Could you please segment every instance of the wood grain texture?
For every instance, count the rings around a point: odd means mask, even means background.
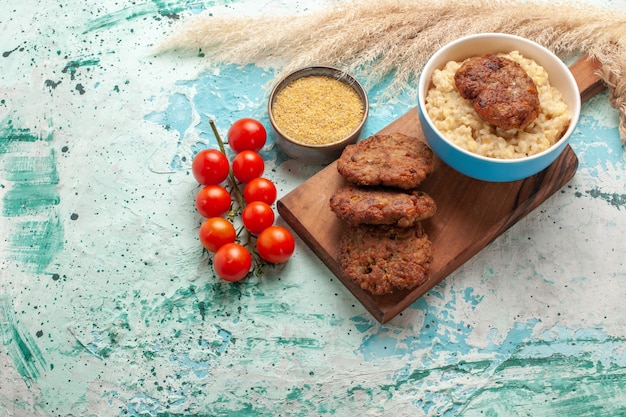
[[[578,165],[578,158],[568,145],[565,150],[555,162],[543,171],[527,179],[503,183],[486,182],[470,178],[452,169],[436,158],[436,170],[419,188],[430,194],[437,201],[438,209],[436,216],[422,222],[433,244],[435,255],[428,281],[413,290],[401,291],[382,296],[376,296],[363,290],[350,279],[343,275],[337,262],[338,242],[347,225],[330,210],[329,200],[332,195],[346,181],[337,173],[336,162],[330,164],[298,187],[277,201],[277,208],[281,216],[334,274],[379,322],[386,323],[462,265],[505,231],[560,189],[574,176]],[[597,87],[596,65],[590,60],[579,60],[575,74],[582,92],[586,91],[585,101],[602,90]],[[378,133],[385,134],[398,132],[425,140],[420,127],[416,108],[412,109]]]

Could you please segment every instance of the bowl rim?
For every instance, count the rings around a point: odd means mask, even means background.
[[[268,101],[268,115],[271,124],[274,129],[285,141],[304,148],[319,149],[333,148],[341,145],[346,142],[350,142],[354,139],[353,136],[362,130],[368,118],[369,112],[369,101],[367,91],[359,81],[352,75],[346,71],[333,66],[319,65],[310,65],[296,69],[281,77],[272,88]],[[312,144],[299,141],[284,133],[277,125],[274,119],[273,112],[273,104],[278,93],[285,87],[297,79],[317,75],[330,75],[354,89],[363,103],[364,112],[360,122],[349,134],[339,140],[323,144]]]
[[[568,141],[576,128],[580,117],[581,103],[579,89],[574,95],[574,108],[569,110],[571,119],[567,128],[559,140],[543,151],[529,156],[508,159],[489,157],[475,153],[461,147],[450,140],[432,123],[430,116],[425,108],[425,99],[427,88],[431,81],[432,73],[436,68],[434,63],[453,46],[479,38],[502,38],[521,42],[543,51],[546,55],[550,56],[561,69],[571,85],[577,86],[577,82],[566,64],[554,53],[539,43],[517,35],[493,32],[488,32],[464,36],[448,43],[441,47],[428,59],[421,72],[418,85],[418,100],[421,114],[423,112],[424,119],[443,141],[448,145],[464,155],[493,164],[510,165],[540,159],[562,147],[563,143]]]

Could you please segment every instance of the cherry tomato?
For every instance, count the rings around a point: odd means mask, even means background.
[[[232,150],[238,153],[247,150],[258,152],[265,144],[267,135],[264,126],[257,120],[249,118],[242,118],[242,119],[235,121],[228,131],[228,143]]]
[[[227,157],[221,152],[215,149],[204,149],[195,156],[192,162],[192,172],[195,179],[202,185],[216,185],[221,183],[227,178],[229,171],[229,163]]]
[[[224,187],[217,185],[209,185],[204,187],[197,193],[196,200],[196,207],[201,216],[208,218],[221,216],[228,211],[231,205],[231,197],[228,191]]]
[[[236,155],[232,164],[233,173],[237,180],[243,183],[247,183],[253,179],[262,176],[264,169],[264,161],[260,154],[254,151],[248,150],[244,150]]]
[[[295,249],[295,242],[291,233],[285,228],[281,226],[274,225],[267,228],[260,233],[257,238],[256,248],[261,257],[268,262],[273,263],[283,263],[287,261],[293,253]]]
[[[273,182],[265,178],[259,177],[253,179],[245,185],[243,193],[245,202],[250,203],[254,201],[262,201],[270,205],[276,200],[277,195],[277,191]]]
[[[246,205],[242,212],[242,221],[247,230],[254,234],[257,234],[273,224],[275,217],[273,209],[266,202],[256,201]]]
[[[213,263],[214,270],[217,275],[224,280],[232,282],[240,281],[242,279],[247,275],[250,270],[252,263],[250,252],[244,247],[237,243],[227,243],[218,249],[214,256]]]
[[[216,252],[219,248],[225,244],[235,242],[236,236],[236,231],[232,223],[224,218],[220,217],[212,217],[203,222],[199,230],[199,239],[204,248],[211,252]]]

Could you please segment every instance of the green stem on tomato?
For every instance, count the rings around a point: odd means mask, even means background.
[[[264,273],[263,269],[265,265],[269,265],[260,257],[254,243],[255,241],[254,239],[256,236],[246,229],[245,226],[242,226],[236,230],[236,236],[239,243],[246,248],[249,252],[252,258],[253,265],[250,271],[256,276],[262,275]]]
[[[256,248],[254,247],[253,236],[243,225],[237,232],[237,236],[243,244],[244,247],[248,248],[257,266],[263,265],[262,259],[260,257],[256,252]],[[238,185],[231,168],[230,168],[228,177],[229,183],[235,195],[236,201],[239,206],[239,210],[243,210],[245,204],[243,195]],[[221,152],[226,155],[225,145],[220,136],[214,121],[211,119],[209,122],[218,143]],[[242,232],[246,236],[241,237]]]
[[[231,169],[229,169],[229,173],[228,177],[230,185],[232,189],[235,194],[236,199],[240,209],[243,210],[245,204],[244,201],[243,195],[237,184],[237,182]],[[212,118],[209,122],[218,143],[221,152],[227,156],[224,144],[220,136],[216,126]]]

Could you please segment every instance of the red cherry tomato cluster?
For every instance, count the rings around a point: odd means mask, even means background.
[[[206,250],[214,254],[213,267],[216,274],[224,280],[234,282],[241,280],[249,273],[257,256],[265,263],[278,264],[286,262],[295,251],[295,242],[291,233],[285,228],[274,224],[275,216],[272,206],[277,197],[277,190],[272,181],[262,177],[264,170],[264,161],[259,153],[266,141],[266,132],[262,124],[254,119],[244,118],[235,122],[228,131],[228,144],[235,154],[231,164],[226,155],[224,146],[212,122],[212,126],[221,150],[207,149],[201,151],[193,158],[192,171],[194,177],[202,186],[196,196],[196,207],[201,216],[205,217],[199,231],[200,242]],[[242,229],[238,232],[233,223],[237,214],[241,215]],[[241,237],[244,230],[245,239]]]

